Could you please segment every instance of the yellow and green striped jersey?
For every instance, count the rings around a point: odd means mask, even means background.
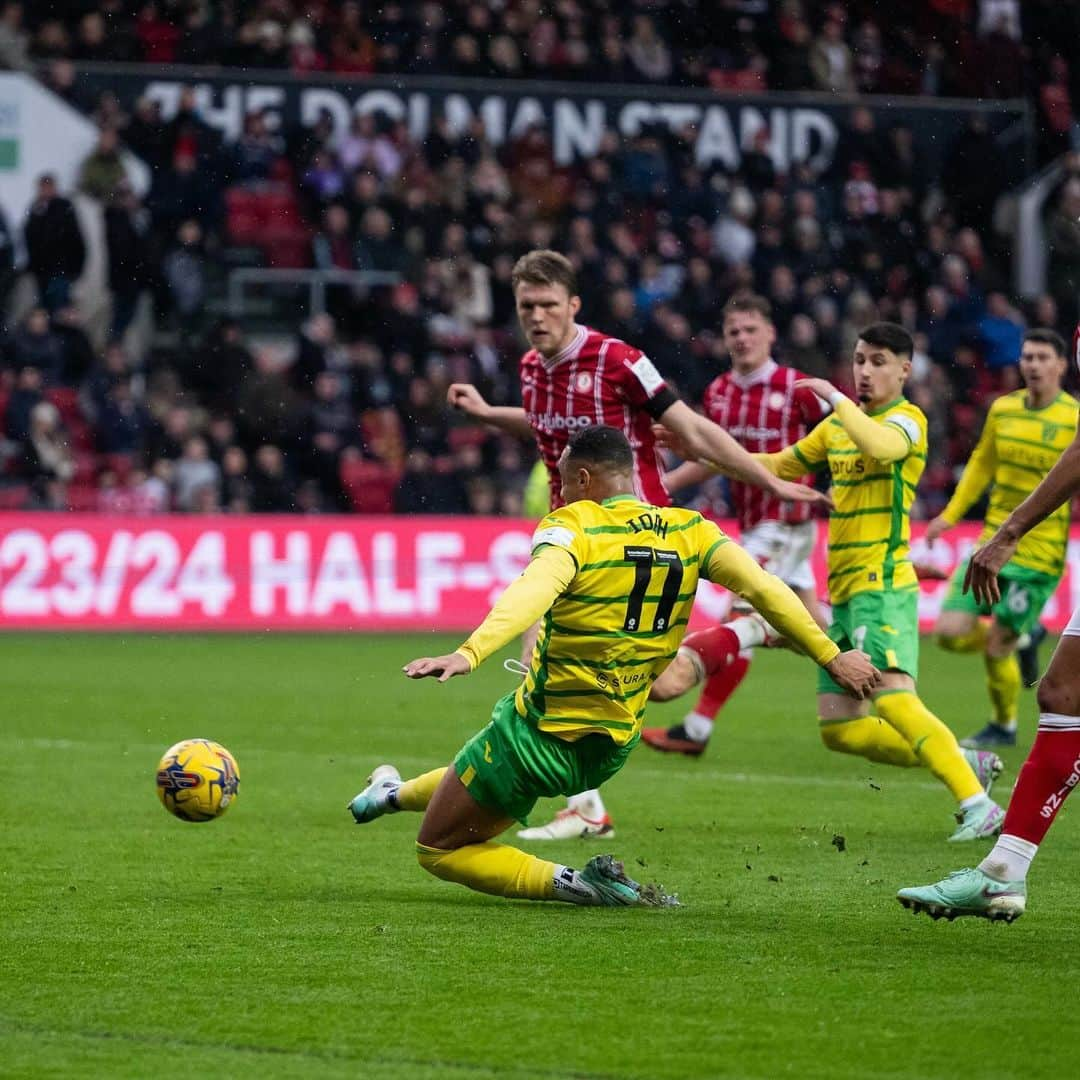
[[[947,521],[956,523],[992,483],[984,527],[979,543],[985,542],[1024,499],[1037,487],[1075,436],[1080,403],[1064,391],[1041,410],[1028,407],[1026,390],[1018,390],[996,399],[990,407],[981,437],[943,514]],[[1070,507],[1068,501],[1023,537],[1010,564],[1058,577],[1063,573],[1070,522]]]
[[[835,415],[824,421],[789,450],[805,470],[830,470],[834,507],[829,520],[828,587],[831,603],[842,603],[855,594],[871,591],[897,591],[917,588],[917,579],[909,557],[910,537],[910,511],[927,456],[927,420],[921,410],[902,397],[867,415],[879,423],[898,427],[908,442],[907,456],[886,465],[860,451]]]
[[[604,733],[623,746],[639,732],[651,684],[675,656],[686,629],[699,577],[710,579],[716,553],[729,542],[717,526],[692,510],[653,507],[628,494],[598,502],[578,501],[553,511],[540,523],[534,536],[533,550],[552,544],[568,550],[577,565],[575,576],[544,617],[528,673],[515,697],[517,712],[541,728],[571,742],[587,734]]]

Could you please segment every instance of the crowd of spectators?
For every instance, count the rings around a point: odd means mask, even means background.
[[[1060,44],[1080,38],[1080,20],[1074,4],[1045,0],[933,0],[884,8],[878,0],[535,0],[387,0],[379,4],[322,0],[63,0],[37,5],[11,0],[0,15],[0,54],[10,62],[28,59],[201,64],[366,76],[378,73],[645,83],[726,88],[997,97],[1019,96],[1047,74],[1047,66]]]
[[[515,402],[518,338],[508,277],[515,258],[530,247],[554,247],[567,253],[580,270],[585,321],[640,346],[693,402],[726,362],[715,314],[734,289],[754,288],[775,306],[780,360],[847,386],[846,362],[858,327],[880,317],[898,320],[919,342],[909,394],[930,416],[932,449],[918,511],[936,514],[968,456],[989,398],[1017,385],[1018,339],[1027,324],[1072,332],[1080,274],[1080,158],[1072,160],[1047,220],[1053,292],[1023,305],[1010,296],[1007,251],[991,224],[1002,181],[997,145],[976,114],[931,176],[915,153],[910,129],[883,126],[877,113],[854,102],[831,165],[822,173],[802,163],[781,174],[767,153],[768,132],[745,152],[737,172],[695,163],[693,130],[646,127],[632,137],[607,131],[596,154],[577,167],[557,165],[546,128],[534,125],[500,147],[490,145],[480,122],[458,132],[438,117],[422,142],[383,114],[360,116],[344,131],[327,112],[302,131],[276,131],[255,113],[233,143],[202,121],[192,92],[167,121],[148,99],[128,111],[108,92],[89,105],[102,130],[80,172],[77,188],[102,206],[112,314],[103,347],[95,349],[71,297],[86,251],[71,201],[45,176],[25,223],[5,223],[1,257],[21,227],[38,305],[5,331],[0,376],[0,502],[129,510],[518,512],[532,448],[465,423],[444,405],[450,381],[474,380],[494,402]],[[264,242],[272,230],[246,212],[269,197],[276,222],[290,221],[291,264],[387,273],[398,283],[369,289],[330,288],[326,313],[309,318],[291,342],[264,341],[214,307],[222,267],[252,234]],[[178,18],[186,26],[228,17],[239,33],[254,18],[293,25],[294,8],[282,0],[264,5],[140,5],[141,41],[179,50],[185,34],[149,34],[148,26]],[[755,12],[831,19],[852,34],[869,5],[747,2],[708,5],[717,20],[755,20]],[[508,3],[498,18],[554,27],[557,42],[583,10],[605,25],[606,5],[566,2],[551,9]],[[977,36],[992,16],[1013,28],[1017,4],[927,4],[943,21],[964,14]],[[420,5],[349,6],[341,14],[387,45],[365,20],[409,20]],[[144,295],[170,336],[138,349],[129,328]],[[128,147],[150,166],[153,184],[143,199],[128,184],[119,151]],[[637,3],[628,12],[657,25],[694,4]],[[450,4],[438,16],[466,29],[493,6]],[[128,6],[106,0],[77,23],[80,34],[97,19],[121,19]],[[0,287],[9,290],[15,270],[0,260]],[[1054,5],[1030,4],[1043,18]]]

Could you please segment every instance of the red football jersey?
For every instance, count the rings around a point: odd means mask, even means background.
[[[620,340],[583,326],[577,326],[574,338],[558,355],[549,359],[530,349],[520,360],[522,403],[549,474],[552,508],[563,505],[557,462],[573,431],[600,423],[623,430],[633,450],[635,494],[652,505],[667,506],[671,501],[662,479],[662,464],[650,425],[677,398],[651,362],[641,351]]]
[[[794,389],[795,380],[807,377],[792,368],[781,366],[772,360],[746,377],[731,371],[715,379],[706,390],[703,403],[706,416],[722,427],[748,451],[770,453],[779,451],[796,442],[829,411],[829,407],[808,389]],[[736,481],[730,481],[730,491],[741,529],[746,530],[766,519],[798,524],[813,516],[809,504],[780,501],[761,489]]]

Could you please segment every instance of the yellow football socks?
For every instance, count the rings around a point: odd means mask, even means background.
[[[543,860],[512,847],[489,841],[448,851],[416,843],[418,861],[425,870],[441,879],[458,883],[480,892],[509,898],[547,900],[558,898],[554,883],[556,864]]]
[[[1011,728],[1016,726],[1017,708],[1021,686],[1021,679],[1018,660],[1012,653],[1004,657],[994,657],[985,653],[991,626],[986,622],[980,620],[968,634],[950,637],[939,636],[938,640],[941,647],[953,653],[983,653],[987,672],[987,683],[994,714],[994,722],[1002,727]]]
[[[1018,660],[1014,652],[1002,657],[985,656],[988,689],[994,712],[994,723],[1009,729],[1015,727],[1017,722],[1017,709],[1021,686],[1021,675]]]
[[[984,652],[989,634],[989,623],[978,621],[970,632],[964,635],[950,636],[939,635],[938,640],[939,646],[948,651],[956,653],[967,653]]]
[[[926,707],[915,693],[906,689],[880,692],[874,699],[878,712],[909,744],[921,763],[945,784],[958,802],[982,794],[983,790],[974,772],[963,755],[952,731]]]
[[[872,761],[904,767],[918,766],[920,762],[910,745],[892,726],[877,716],[872,715],[858,718],[835,720],[819,718],[820,733],[823,742],[830,750],[861,756]]]
[[[442,767],[430,771],[402,783],[396,794],[394,801],[401,810],[419,812],[425,810],[449,767]]]

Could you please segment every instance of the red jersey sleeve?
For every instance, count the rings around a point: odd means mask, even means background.
[[[656,419],[679,399],[647,356],[637,349],[624,343],[619,343],[610,347],[609,361],[614,363],[619,374],[618,385],[620,396],[633,407],[643,409]]]

